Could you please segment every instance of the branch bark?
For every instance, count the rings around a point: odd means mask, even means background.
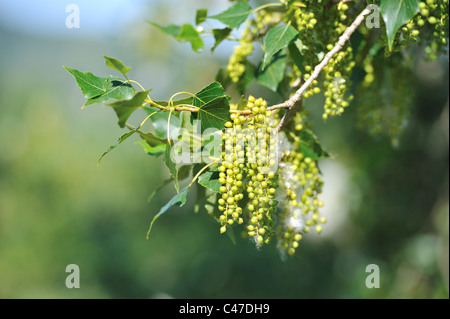
[[[338,53],[344,47],[345,43],[349,40],[351,36],[361,24],[364,20],[366,15],[368,15],[371,11],[366,7],[357,17],[351,25],[347,28],[331,51],[326,54],[321,63],[316,66],[313,73],[308,79],[296,92],[291,98],[284,102],[280,104],[275,105],[268,108],[268,110],[272,110],[282,108],[287,108],[287,110],[277,127],[277,132],[281,129],[285,121],[285,118],[289,115],[290,111],[294,106],[300,99],[304,93],[318,77],[320,73],[323,69],[330,61],[334,55]]]

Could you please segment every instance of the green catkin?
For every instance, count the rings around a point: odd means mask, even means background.
[[[244,75],[246,68],[247,59],[252,53],[254,49],[254,45],[253,42],[259,39],[260,33],[270,26],[275,23],[277,18],[275,14],[265,10],[262,10],[255,13],[254,19],[247,20],[238,45],[234,47],[233,52],[228,61],[227,68],[228,75],[233,83],[238,83]]]
[[[325,217],[320,216],[320,209],[324,204],[319,198],[322,191],[323,183],[317,161],[305,156],[301,152],[297,151],[299,148],[298,142],[291,144],[283,134],[280,138],[285,145],[280,154],[281,158],[278,172],[279,176],[280,189],[278,198],[280,203],[279,208],[280,212],[276,229],[276,234],[278,241],[278,247],[282,254],[293,255],[304,233],[308,233],[312,228],[318,233],[322,232],[322,224],[326,222]],[[301,130],[296,130],[297,134]]]
[[[245,116],[235,113],[231,114],[231,121],[225,125],[229,128],[224,132],[224,151],[222,155],[223,162],[219,168],[219,181],[221,185],[220,190],[222,194],[218,202],[219,209],[222,213],[219,218],[221,225],[220,232],[224,233],[229,227],[236,223],[241,224],[245,222],[247,226],[247,235],[252,238],[257,246],[270,242],[274,224],[273,215],[275,211],[275,191],[277,186],[275,182],[276,156],[275,140],[269,133],[273,132],[274,126],[271,116],[272,112],[266,110],[268,104],[263,99],[250,96],[245,107],[252,113]],[[236,105],[231,107],[236,110]],[[242,202],[247,203],[242,206]]]
[[[326,6],[316,1],[305,1],[306,6],[301,6],[294,11],[295,25],[299,33],[299,40],[301,44],[299,49],[304,59],[304,74],[302,74],[296,65],[292,65],[292,74],[290,80],[291,85],[295,84],[295,79],[302,77],[306,81],[312,74],[314,66],[321,62],[321,55],[333,49],[334,44],[338,42],[339,38],[349,25],[350,21],[348,17],[349,5],[340,1],[338,5],[330,6]],[[352,47],[347,44],[328,64],[323,70],[323,80],[319,88],[319,81],[315,80],[310,88],[304,93],[303,98],[306,99],[323,91],[325,97],[324,110],[322,117],[326,119],[332,116],[336,116],[341,115],[350,104],[353,96],[348,93],[351,86],[350,78],[355,65]]]

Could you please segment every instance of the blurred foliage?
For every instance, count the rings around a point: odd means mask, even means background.
[[[0,27],[0,239],[0,298],[369,298],[449,298],[448,101],[448,61],[418,64],[414,76],[415,105],[410,119],[395,148],[387,137],[373,138],[356,127],[357,113],[353,107],[342,117],[316,127],[319,137],[338,163],[333,169],[348,172],[347,196],[326,204],[331,212],[322,234],[303,241],[293,258],[282,262],[274,246],[257,251],[248,240],[237,238],[236,246],[225,236],[219,236],[215,221],[202,210],[196,215],[193,211],[194,193],[183,208],[177,208],[160,218],[149,239],[144,239],[151,218],[175,193],[169,186],[147,205],[146,198],[169,175],[161,161],[147,156],[139,146],[127,141],[119,152],[114,151],[97,166],[97,158],[122,133],[115,124],[116,116],[111,109],[98,106],[79,111],[83,101],[72,79],[62,67],[64,63],[101,74],[103,55],[114,56],[133,65],[132,76],[165,98],[172,92],[180,90],[195,91],[212,81],[219,64],[225,62],[206,51],[200,55],[190,52],[189,44],[177,44],[142,22],[127,46],[137,49],[132,52],[120,44],[120,36],[103,42],[87,38],[71,39],[29,35]],[[69,290],[65,286],[65,267],[72,263],[80,265],[82,288]],[[381,272],[381,288],[367,290],[365,267],[371,263],[379,264]],[[198,65],[211,71],[194,78],[189,76]],[[337,184],[330,180],[327,192],[338,192]],[[265,94],[261,87],[253,87],[254,95]],[[345,203],[349,212],[332,209]],[[338,226],[332,226],[339,215],[345,216]],[[336,173],[331,170],[324,173],[324,180]],[[315,100],[311,99],[309,106],[313,113]]]

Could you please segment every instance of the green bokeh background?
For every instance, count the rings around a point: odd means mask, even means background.
[[[158,220],[148,241],[145,237],[151,217],[174,195],[174,189],[167,187],[148,205],[147,196],[169,175],[160,158],[149,157],[132,141],[127,141],[97,164],[98,156],[123,133],[112,110],[97,104],[80,111],[84,100],[72,77],[63,69],[65,65],[102,76],[115,73],[104,65],[103,55],[113,56],[132,66],[129,76],[151,89],[154,99],[166,99],[178,91],[195,92],[210,83],[232,49],[230,45],[221,44],[213,56],[209,51],[210,43],[202,54],[194,54],[188,44],[180,44],[145,23],[145,18],[163,24],[193,22],[196,8],[205,7],[217,13],[227,7],[227,1],[133,1],[111,1],[118,9],[112,13],[102,8],[106,1],[91,5],[86,1],[6,1],[0,7],[0,298],[449,298],[449,231],[448,164],[449,129],[448,116],[448,56],[438,63],[418,62],[414,79],[415,102],[412,115],[398,145],[393,147],[388,138],[374,138],[356,127],[356,110],[352,107],[342,118],[320,121],[320,98],[308,104],[317,120],[316,131],[326,147],[336,158],[321,162],[326,186],[324,197],[328,222],[321,235],[311,234],[305,237],[294,257],[283,261],[274,245],[258,250],[248,240],[239,238],[235,244],[219,232],[217,223],[203,211],[197,214],[193,212],[195,194],[191,194],[184,208],[175,208]],[[64,24],[67,14],[64,9],[70,2],[79,4],[81,12],[81,29],[67,29]],[[81,272],[81,289],[68,289],[65,285],[67,264],[78,264]],[[368,264],[378,264],[381,274],[380,289],[368,289],[365,284]],[[252,95],[262,96],[274,103],[278,101],[259,86],[252,85]],[[137,111],[129,120],[136,125],[144,116]],[[122,13],[131,15],[128,19],[118,19]],[[124,9],[132,5],[132,14]]]

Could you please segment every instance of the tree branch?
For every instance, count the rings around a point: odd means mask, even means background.
[[[366,7],[357,17],[351,25],[347,28],[331,51],[326,54],[321,63],[316,66],[313,73],[308,79],[296,92],[291,98],[284,102],[273,106],[267,109],[270,110],[281,108],[287,108],[289,111],[299,100],[305,91],[310,87],[314,80],[316,80],[323,68],[329,63],[333,56],[341,50],[354,32],[364,20],[366,15],[372,12]],[[285,115],[290,114],[287,111]],[[284,122],[283,118],[281,121]]]
[[[273,105],[267,108],[268,111],[272,111],[283,108],[287,109],[277,128],[279,132],[291,110],[300,99],[304,93],[318,77],[323,69],[330,61],[334,55],[341,51],[344,46],[351,36],[364,20],[366,15],[372,12],[366,7],[356,18],[350,26],[345,31],[341,36],[331,51],[326,54],[320,64],[315,67],[314,71],[311,75],[295,93],[293,96],[284,102],[279,104]],[[198,109],[182,106],[173,108],[176,111],[181,111],[198,112]],[[230,113],[238,113],[244,115],[251,114],[252,110],[231,110]]]

